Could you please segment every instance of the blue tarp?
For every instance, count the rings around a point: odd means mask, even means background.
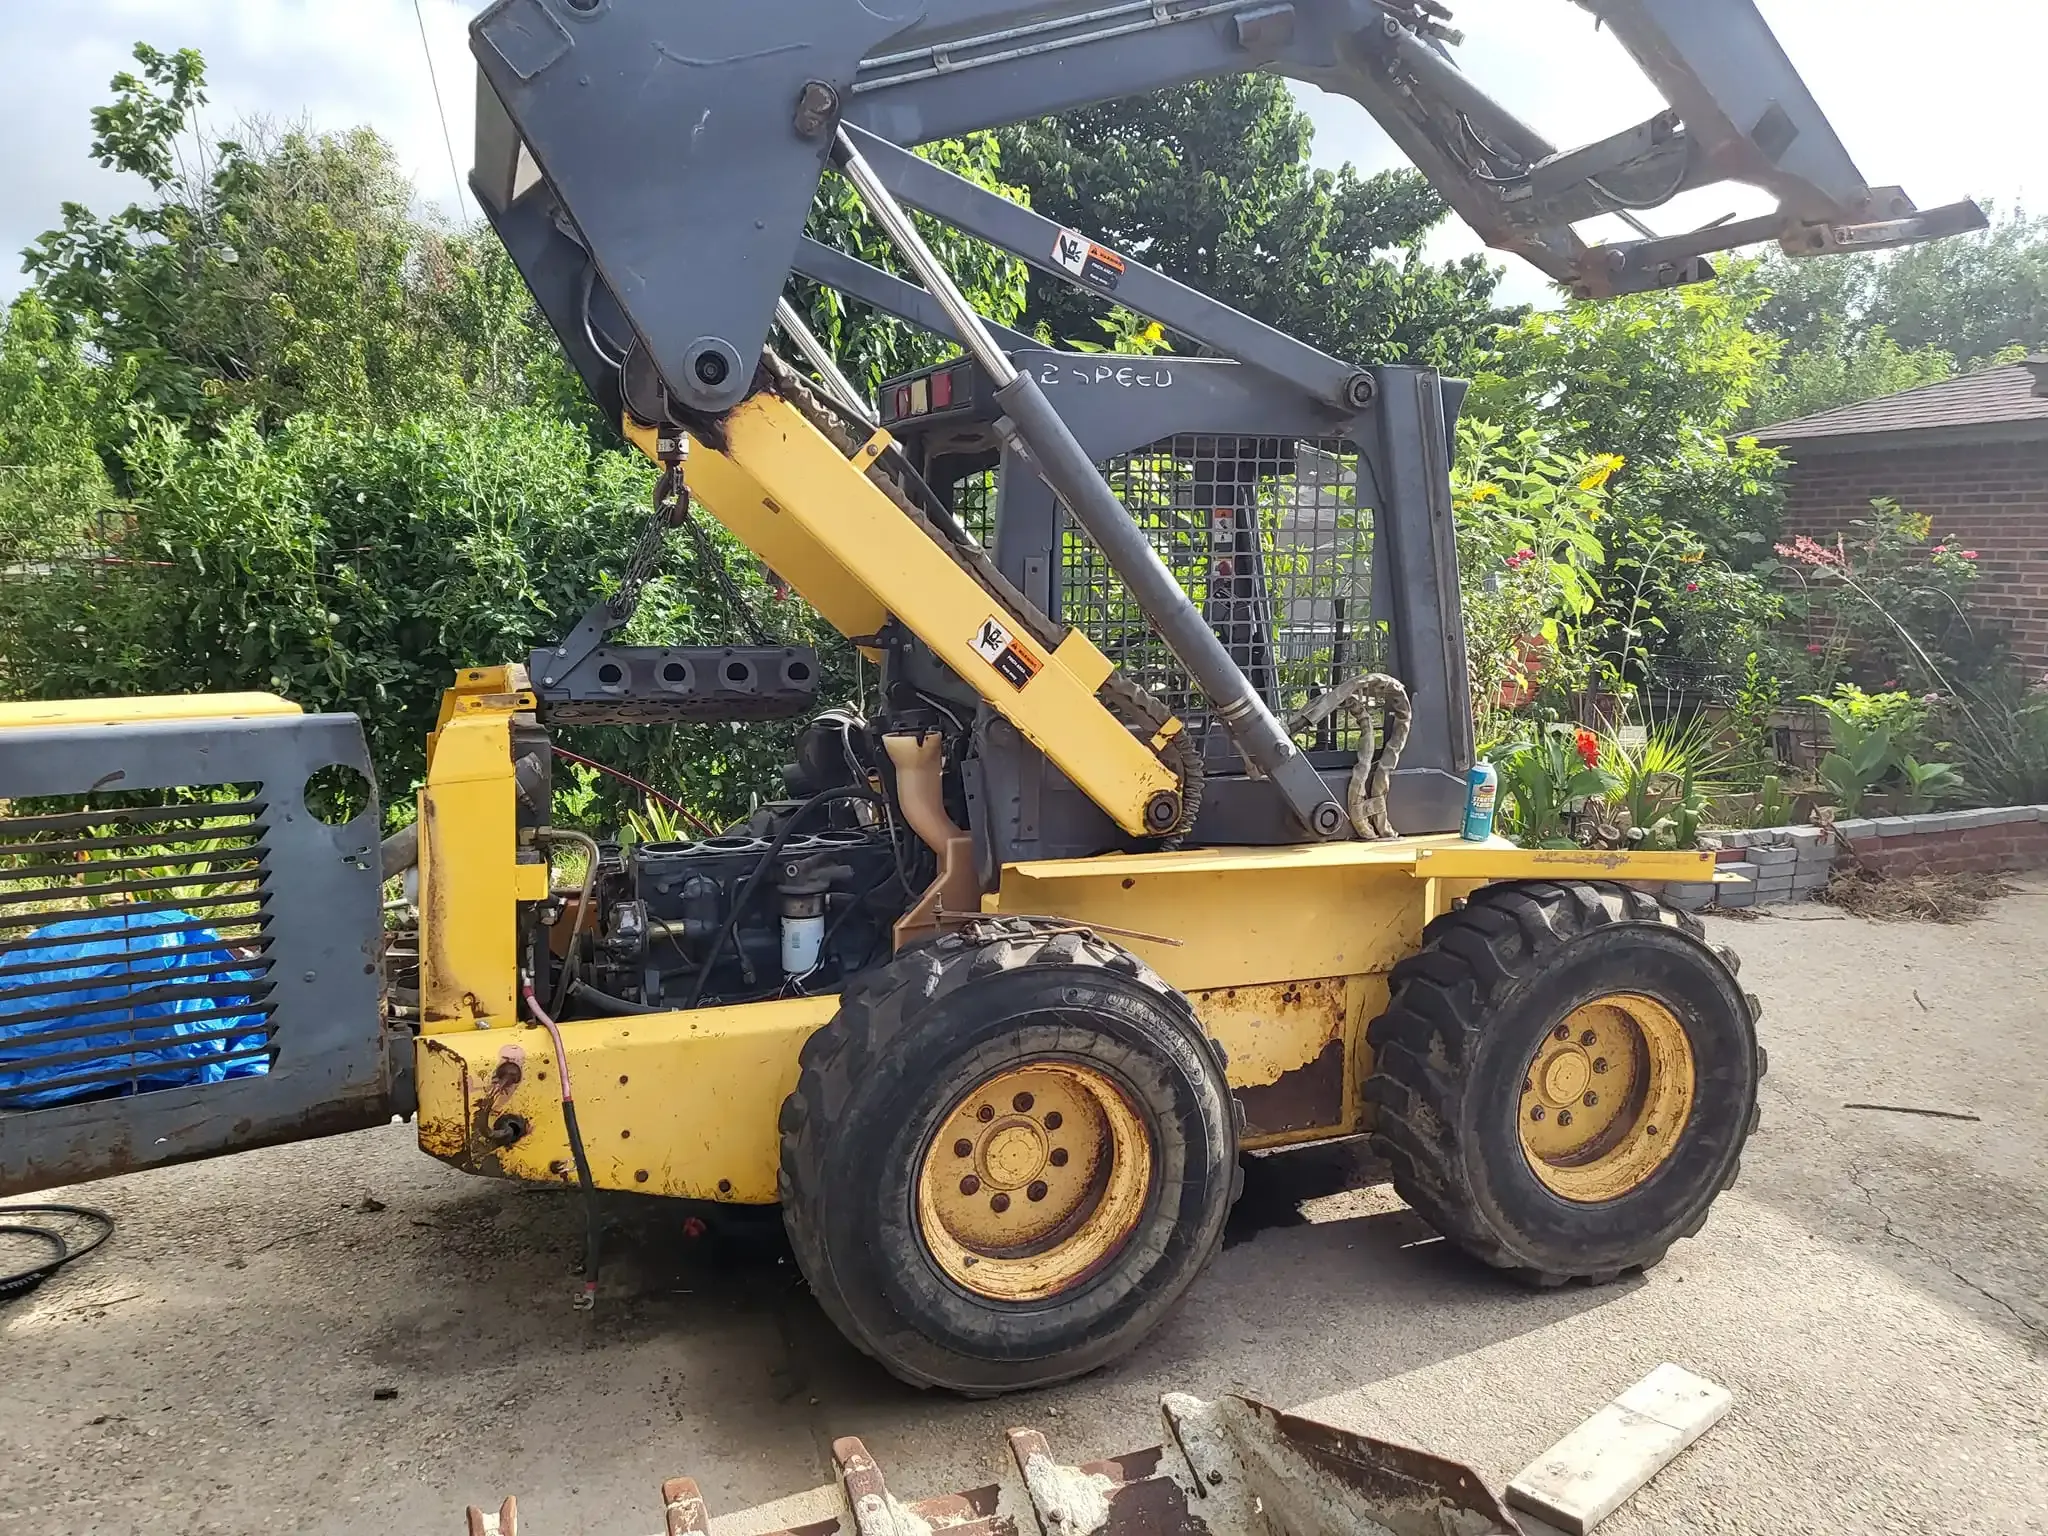
[[[179,910],[131,915],[115,912],[51,924],[33,933],[25,946],[0,958],[0,1093],[9,1107],[32,1108],[118,1093],[209,1083],[268,1072],[269,1056],[223,1063],[219,1057],[264,1046],[266,1019],[244,988],[259,979],[203,921]],[[183,974],[207,989],[204,994],[125,1007],[136,991],[177,982]],[[35,1087],[131,1066],[153,1069],[137,1078]],[[55,1018],[35,1017],[57,1006],[105,1002],[107,1008]],[[42,1059],[93,1050],[93,1058],[41,1064]],[[248,1033],[197,1041],[183,1037],[230,1029]],[[107,1032],[81,1038],[72,1032],[104,1024]],[[219,1011],[247,1004],[252,1012],[221,1017]],[[60,1031],[70,1039],[39,1038]]]

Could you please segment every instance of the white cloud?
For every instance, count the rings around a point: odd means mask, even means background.
[[[37,8],[12,0],[0,78],[0,252],[12,254],[55,223],[64,198],[109,210],[135,193],[88,161],[89,114],[137,41],[198,48],[207,56],[216,126],[249,112],[333,129],[368,122],[392,141],[426,199],[452,209],[457,196],[411,0],[76,0]],[[2043,61],[2048,59],[2048,7],[2037,0],[1951,0],[1937,9],[1915,0],[1762,0],[1762,8],[1868,178],[1903,185],[1925,207],[1967,195],[2010,202],[2048,199],[2048,155],[2037,125]],[[1564,0],[1452,0],[1469,41],[1458,57],[1471,76],[1557,143],[1583,142],[1645,118],[1660,106],[1654,91],[1588,13]],[[482,0],[420,0],[459,166],[467,171],[474,81],[465,28]],[[1323,162],[1351,159],[1368,170],[1399,163],[1397,153],[1360,106],[1303,89]],[[1672,228],[1756,206],[1724,193],[1705,193],[1651,216],[1658,228]],[[1509,296],[1541,301],[1546,288],[1533,269],[1509,259]],[[1469,231],[1456,224],[1434,242],[1440,255],[1478,248]],[[0,295],[20,285],[14,261],[0,256]]]

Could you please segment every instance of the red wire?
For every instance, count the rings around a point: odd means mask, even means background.
[[[680,802],[626,772],[594,760],[560,746],[551,744],[553,752],[562,758],[615,778],[637,790],[643,795],[682,816],[701,834],[707,836],[716,835],[715,830]]]

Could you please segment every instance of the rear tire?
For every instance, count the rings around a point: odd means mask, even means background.
[[[1482,1261],[1541,1287],[1576,1278],[1598,1283],[1658,1262],[1673,1241],[1699,1230],[1715,1197],[1734,1180],[1744,1142],[1757,1123],[1757,1090],[1766,1062],[1755,1036],[1756,1004],[1738,988],[1733,965],[1705,942],[1699,921],[1638,890],[1596,883],[1530,883],[1489,886],[1428,926],[1421,951],[1393,968],[1389,1007],[1368,1029],[1374,1064],[1364,1094],[1379,1109],[1373,1145],[1390,1162],[1395,1190],[1442,1234]],[[1579,1127],[1559,1126],[1561,1106]]]
[[[848,1339],[904,1381],[981,1396],[1044,1385],[1087,1373],[1131,1349],[1161,1320],[1218,1248],[1236,1183],[1237,1124],[1219,1048],[1205,1035],[1186,1000],[1130,954],[1087,934],[995,921],[905,951],[847,987],[838,1015],[803,1046],[799,1084],[783,1107],[780,1194],[792,1248],[818,1302]]]

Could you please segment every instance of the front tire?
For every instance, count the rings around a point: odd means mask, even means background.
[[[1489,886],[1428,926],[1421,951],[1393,968],[1389,1007],[1367,1030],[1375,1057],[1364,1095],[1379,1108],[1373,1145],[1390,1162],[1395,1190],[1439,1231],[1477,1258],[1535,1285],[1608,1280],[1659,1261],[1673,1241],[1698,1231],[1717,1195],[1735,1179],[1743,1144],[1757,1122],[1757,1091],[1766,1061],[1755,1037],[1755,1002],[1741,993],[1731,961],[1706,943],[1698,920],[1635,890],[1604,883],[1532,883]]]
[[[848,987],[837,1016],[804,1044],[799,1084],[782,1109],[781,1201],[796,1259],[821,1306],[851,1341],[904,1381],[981,1395],[1046,1385],[1092,1370],[1133,1348],[1173,1306],[1218,1247],[1236,1184],[1237,1124],[1220,1054],[1183,998],[1133,956],[1086,933],[995,921],[905,951]]]

